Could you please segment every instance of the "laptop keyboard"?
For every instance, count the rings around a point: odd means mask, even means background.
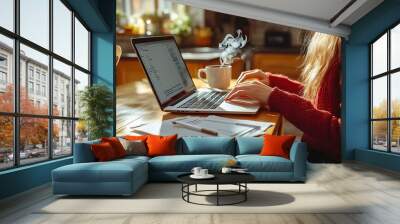
[[[216,109],[224,100],[224,98],[227,93],[228,92],[224,92],[213,91],[209,92],[205,92],[199,93],[183,104],[178,107],[179,108],[183,108],[202,109]]]

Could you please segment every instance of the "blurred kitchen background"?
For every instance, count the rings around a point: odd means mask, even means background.
[[[117,0],[117,44],[121,46],[123,53],[117,69],[117,133],[126,133],[127,129],[132,123],[132,114],[136,114],[141,111],[139,107],[143,106],[139,101],[154,98],[149,89],[141,88],[140,82],[146,82],[144,73],[130,43],[130,38],[149,35],[158,35],[173,34],[178,43],[187,66],[192,77],[197,77],[197,70],[211,64],[219,64],[219,54],[218,45],[228,33],[233,33],[239,28],[248,36],[248,43],[242,51],[241,57],[236,59],[232,65],[232,78],[237,78],[242,71],[257,68],[274,73],[286,75],[293,79],[298,79],[301,70],[303,43],[310,33],[307,31],[216,12],[174,3],[167,0]],[[143,108],[147,110],[159,110],[159,108]]]
[[[234,62],[234,77],[243,70],[257,68],[275,73],[284,74],[297,80],[299,73],[299,67],[301,63],[301,48],[308,31],[273,24],[191,7],[184,5],[173,3],[167,0],[117,0],[117,44],[121,46],[123,50],[122,65],[125,59],[130,59],[136,57],[128,39],[136,36],[173,34],[181,48],[184,58],[188,65],[191,75],[197,74],[197,69],[205,65],[218,63],[218,44],[227,33],[233,33],[240,28],[248,37],[248,43],[243,51],[242,59]],[[118,81],[120,85],[129,81],[134,77],[125,77],[127,74],[119,74]]]

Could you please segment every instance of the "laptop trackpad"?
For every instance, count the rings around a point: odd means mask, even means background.
[[[243,105],[235,104],[224,101],[219,107],[221,109],[225,111],[230,111],[247,112],[253,112],[253,113],[258,111],[259,107],[258,105]]]

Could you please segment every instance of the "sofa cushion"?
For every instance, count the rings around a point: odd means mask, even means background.
[[[235,143],[233,138],[225,137],[182,137],[178,142],[178,154],[192,155],[211,154],[217,154],[234,155],[235,151]]]
[[[177,136],[176,134],[174,135],[167,136],[149,135],[147,138],[146,142],[148,150],[148,151],[147,155],[153,157],[157,156],[170,155],[175,155],[176,153],[176,148]]]
[[[124,138],[119,138],[120,141],[124,148],[126,152],[126,155],[138,155],[143,156],[147,155],[147,149],[145,141],[139,140],[128,140]]]
[[[263,143],[264,141],[262,137],[239,137],[235,139],[237,143],[236,148],[236,155],[255,154],[259,154],[263,146]]]
[[[62,182],[128,182],[132,181],[133,173],[140,172],[147,172],[147,164],[145,161],[138,159],[121,159],[123,160],[118,160],[106,162],[102,162],[80,163],[72,164],[57,168],[52,172],[53,176],[53,181]]]
[[[293,170],[293,165],[292,161],[289,160],[281,157],[271,156],[249,155],[239,155],[235,157],[238,161],[241,168],[247,168],[249,172],[292,172]]]
[[[228,160],[235,159],[232,155],[214,155],[216,154],[211,155],[183,155],[167,156],[163,156],[155,157],[149,160],[149,170],[154,172],[155,171],[159,171],[168,172],[172,171],[177,172],[190,172],[193,167],[202,167],[214,172],[218,171],[226,164]]]
[[[91,149],[96,159],[96,161],[100,161],[101,162],[113,160],[118,158],[118,157],[115,152],[115,151],[110,143],[106,142],[104,142],[97,144],[93,144],[91,145]]]
[[[108,142],[112,147],[114,151],[117,158],[121,158],[126,156],[126,152],[123,146],[119,140],[119,138],[115,137],[104,137],[102,138],[101,139],[102,143],[104,142]]]
[[[264,139],[264,144],[262,150],[261,149],[260,155],[265,156],[277,156],[282,157],[288,159],[290,159],[290,149],[296,137],[297,136],[291,135],[279,135],[281,136],[265,134]]]
[[[91,150],[91,145],[94,144],[98,144],[102,141],[98,140],[94,140],[92,141],[85,142],[79,143],[75,143],[74,151],[73,156],[73,162],[75,163],[79,163],[94,162],[97,160],[96,159],[92,151]]]

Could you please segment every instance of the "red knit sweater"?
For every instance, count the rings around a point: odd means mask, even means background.
[[[316,98],[312,101],[302,97],[303,84],[296,81],[291,80],[284,76],[280,75],[270,75],[269,80],[270,85],[274,87],[269,98],[268,103],[271,110],[281,113],[284,117],[298,128],[304,133],[302,140],[308,144],[309,154],[309,161],[316,162],[340,162],[340,148],[341,144],[340,123],[341,90],[340,73],[340,62],[333,62],[323,80],[317,94]]]

